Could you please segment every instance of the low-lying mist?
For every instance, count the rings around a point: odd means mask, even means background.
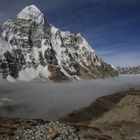
[[[21,117],[28,118],[40,118],[48,120],[55,120],[65,115],[66,114],[78,109],[82,107],[85,107],[92,103],[97,97],[115,93],[116,92],[128,90],[130,87],[134,87],[139,90],[140,86],[140,75],[122,75],[118,77],[104,79],[100,80],[81,81],[77,81],[72,83],[39,83],[21,82],[11,83],[4,81],[4,80],[0,82],[0,98],[5,102],[5,106],[1,104],[0,115],[9,116]],[[6,100],[7,98],[11,100],[10,101]]]

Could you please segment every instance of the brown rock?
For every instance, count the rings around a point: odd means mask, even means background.
[[[47,136],[48,134],[48,138],[54,139],[60,136],[60,133],[56,131],[52,131],[48,132]]]

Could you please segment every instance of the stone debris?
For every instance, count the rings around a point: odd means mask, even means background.
[[[7,136],[2,140],[79,140],[79,136],[78,132],[75,128],[68,126],[65,125],[58,122],[51,122],[47,123],[39,125],[34,126],[27,128],[29,127],[23,126],[21,127],[16,130],[14,135],[12,136]]]

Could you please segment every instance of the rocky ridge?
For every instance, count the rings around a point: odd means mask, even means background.
[[[31,5],[24,8],[17,16],[15,20],[9,20],[4,23],[0,28],[0,73],[2,73],[2,77],[6,79],[8,75],[16,79],[27,81],[37,80],[47,80],[47,79],[58,82],[59,81],[68,80],[91,79],[102,78],[111,76],[115,76],[118,74],[116,70],[114,70],[112,66],[106,63],[100,58],[99,58],[95,52],[84,38],[79,34],[74,34],[69,32],[65,32],[61,31],[45,21],[43,13],[34,5]]]
[[[120,102],[120,100],[128,94],[128,92],[120,92],[122,93],[118,93],[111,95],[105,96],[97,98],[92,104],[87,107],[83,108],[79,110],[75,110],[75,111],[63,117],[58,121],[62,122],[61,121],[64,123],[70,123],[75,124],[73,123],[77,124],[85,122],[84,123],[94,120],[93,119],[95,120],[101,117],[102,117],[102,115],[113,108],[116,104]]]
[[[118,72],[121,74],[140,74],[140,66],[136,66],[132,67],[117,67]]]
[[[132,90],[134,91],[121,92],[116,94],[103,97],[101,97],[94,102],[93,104],[88,107],[78,111],[76,111],[66,116],[59,120],[62,122],[80,129],[80,133],[79,134],[83,139],[84,140],[95,140],[93,139],[100,140],[136,140],[140,139],[140,91],[138,90]]]

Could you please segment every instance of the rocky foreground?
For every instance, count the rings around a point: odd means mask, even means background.
[[[65,125],[58,122],[49,122],[41,120],[26,120],[14,118],[1,117],[0,120],[0,140],[79,140],[79,137],[78,132],[75,128],[68,126]]]
[[[56,122],[52,122],[40,120],[33,120],[21,119],[2,117],[0,119],[0,140],[139,140],[140,138],[140,90],[133,90],[131,91],[122,92],[102,97],[99,98],[95,101],[89,106],[80,110],[74,112],[62,118]]]

